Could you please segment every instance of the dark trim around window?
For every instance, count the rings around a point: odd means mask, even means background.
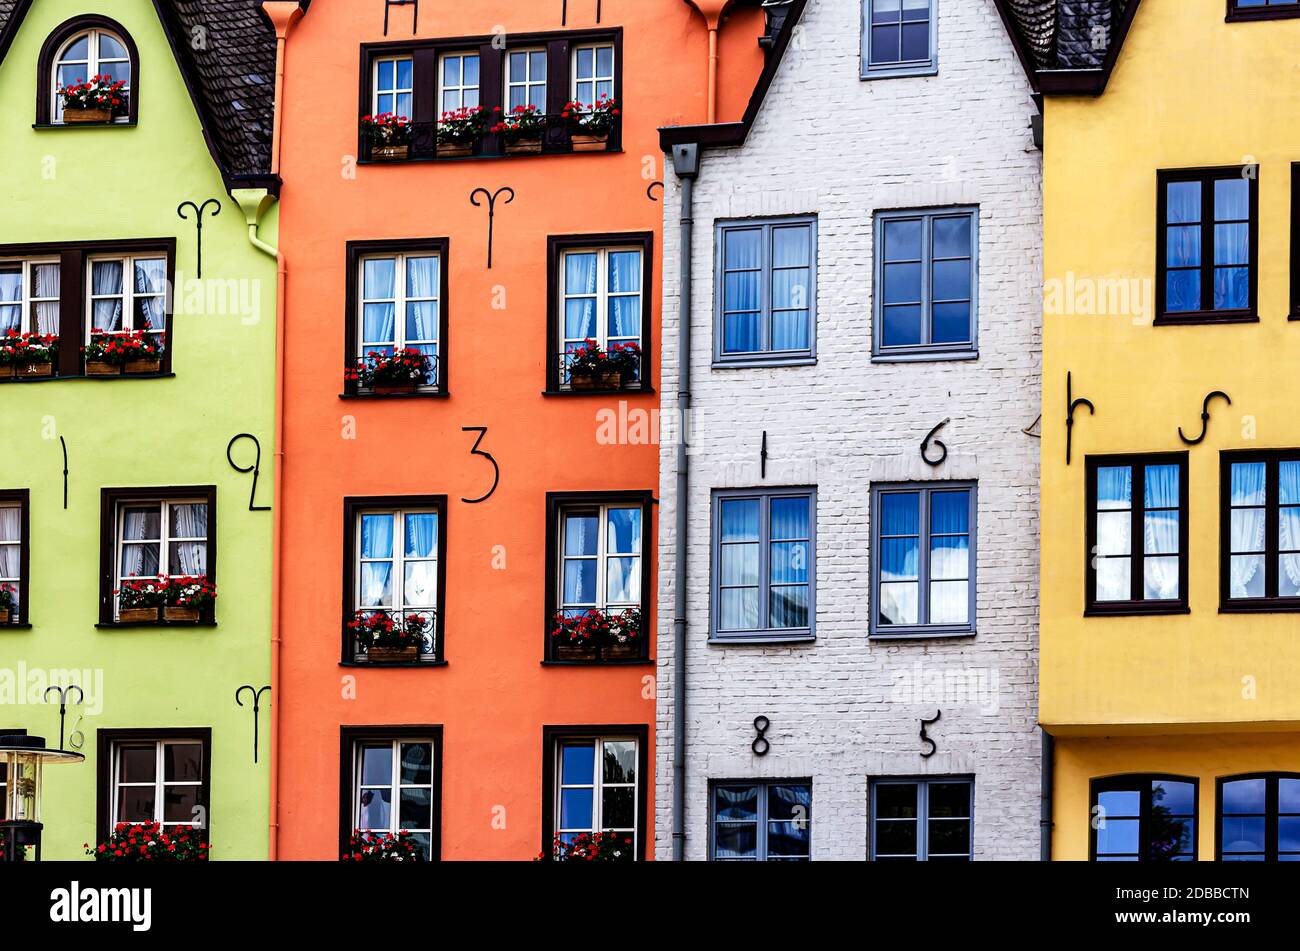
[[[1221,453],[1220,478],[1220,613],[1257,612],[1300,612],[1300,597],[1279,597],[1280,501],[1279,463],[1283,461],[1300,462],[1300,450],[1226,451]],[[1232,465],[1241,463],[1262,463],[1266,465],[1264,550],[1265,596],[1261,598],[1231,598],[1231,525]]]
[[[345,370],[359,358],[358,311],[362,290],[359,272],[361,259],[371,256],[437,254],[440,259],[439,271],[440,281],[438,361],[436,369],[436,385],[411,394],[400,394],[401,398],[418,397],[448,397],[449,362],[447,349],[449,326],[450,296],[449,268],[450,260],[450,238],[428,238],[352,241],[346,244],[345,319]],[[361,390],[356,382],[345,379],[342,397],[349,398],[386,399],[392,396]],[[404,313],[394,318],[404,320]]]
[[[554,835],[556,784],[555,748],[558,741],[592,738],[614,738],[625,736],[634,738],[638,743],[637,788],[637,844],[635,860],[644,861],[646,852],[648,803],[646,799],[654,794],[654,787],[649,781],[649,726],[643,724],[621,725],[584,725],[542,726],[542,792],[541,855],[550,856]],[[601,768],[598,758],[596,768]]]
[[[547,240],[546,378],[544,395],[593,395],[609,397],[611,392],[634,393],[653,393],[651,349],[654,305],[654,237],[652,232],[550,235]],[[562,318],[559,305],[561,289],[560,264],[564,251],[613,248],[622,246],[639,248],[643,256],[641,330],[641,361],[639,381],[617,391],[595,389],[576,391],[561,383],[559,370],[560,344],[559,324]],[[597,321],[604,316],[598,312]]]
[[[1289,320],[1300,321],[1300,161],[1291,165],[1290,248],[1290,303]],[[1300,16],[1300,3],[1297,3],[1297,12],[1294,16]]]
[[[811,827],[813,820],[811,805],[814,783],[811,776],[793,778],[762,777],[719,779],[709,779],[707,787],[708,804],[707,809],[707,856],[709,862],[720,861],[730,864],[749,863],[750,859],[717,859],[716,852],[717,812],[715,792],[720,788],[753,786],[761,790],[760,795],[765,798],[771,786],[805,786],[809,789],[810,807],[806,822]],[[768,862],[768,830],[763,827],[767,814],[766,805],[761,803],[757,818],[758,832],[754,862]],[[812,841],[810,836],[808,857],[779,857],[778,861],[812,861]]]
[[[965,819],[969,827],[969,855],[963,860],[974,861],[976,857],[975,826],[975,793],[976,775],[968,773],[947,775],[878,776],[869,778],[868,832],[869,840],[868,857],[870,861],[889,861],[891,857],[879,858],[877,854],[879,837],[877,827],[880,821],[891,821],[880,817],[877,802],[879,787],[892,785],[915,786],[917,797],[917,836],[915,861],[930,861],[929,826],[931,819]],[[962,785],[968,786],[968,817],[931,816],[928,788],[933,785]],[[956,857],[956,852],[940,857],[938,861],[951,860]]]
[[[134,125],[138,122],[140,90],[140,60],[137,47],[131,34],[117,21],[101,15],[80,15],[65,21],[47,37],[38,56],[37,69],[35,125],[40,128],[99,128],[120,125]],[[93,125],[53,123],[51,112],[51,101],[55,56],[62,45],[78,33],[93,29],[109,31],[120,37],[127,51],[131,70],[127,123],[110,123],[103,125]]]
[[[443,53],[477,52],[480,58],[479,103],[490,110],[504,108],[505,60],[511,50],[545,47],[547,54],[547,116],[558,117],[570,98],[573,47],[603,42],[614,46],[614,98],[623,103],[623,31],[621,27],[581,31],[560,31],[508,34],[505,47],[499,47],[500,35],[395,41],[360,45],[359,110],[357,116],[357,153],[362,163],[369,163],[369,147],[361,130],[360,119],[372,113],[372,92],[375,60],[382,58],[406,55],[412,57],[413,109],[410,154],[413,160],[436,160],[436,123],[440,114],[438,62]],[[567,125],[552,117],[543,135],[543,154],[573,154]],[[488,132],[471,158],[506,157],[502,137]],[[608,141],[607,152],[621,151],[622,122],[616,122]]]
[[[124,624],[114,618],[114,593],[116,589],[117,513],[120,504],[136,502],[168,502],[180,499],[202,498],[208,508],[207,537],[208,556],[206,578],[215,585],[217,581],[217,488],[210,486],[192,486],[105,488],[101,489],[100,598],[98,627],[116,628],[142,626],[194,627],[192,622],[169,623],[162,620],[145,624]],[[205,610],[200,616],[199,625],[215,625],[215,606]]]
[[[651,614],[652,571],[655,561],[652,556],[656,548],[653,515],[654,498],[652,491],[634,490],[622,490],[606,492],[549,492],[546,497],[546,532],[543,663],[549,665],[617,665],[653,663],[649,656],[649,643],[655,627]],[[590,660],[559,659],[551,635],[559,602],[560,565],[559,538],[561,512],[575,506],[630,503],[640,505],[642,514],[641,595],[642,629],[639,657],[629,659],[604,657],[599,650]]]
[[[341,648],[341,666],[389,667],[433,667],[445,665],[446,571],[448,508],[447,495],[345,497],[343,513],[343,570],[340,626]],[[369,509],[390,509],[395,510],[408,509],[435,509],[438,514],[438,595],[440,600],[436,610],[434,630],[434,661],[418,661],[407,663],[380,663],[354,660],[347,623],[355,613],[356,594],[355,590],[356,520],[362,512]]]
[[[1101,792],[1135,790],[1141,795],[1138,840],[1138,862],[1145,862],[1146,840],[1151,809],[1151,783],[1159,781],[1166,781],[1192,784],[1193,790],[1193,824],[1191,850],[1192,861],[1199,861],[1200,821],[1199,781],[1197,777],[1158,773],[1137,773],[1094,778],[1090,781],[1089,800],[1089,861],[1097,862],[1097,827],[1093,810],[1097,809],[1099,796]]]
[[[429,862],[441,861],[442,796],[443,778],[443,727],[439,725],[348,726],[340,726],[340,755],[339,764],[340,786],[339,811],[339,856],[347,851],[353,830],[352,815],[353,795],[356,783],[353,773],[355,744],[360,741],[399,741],[432,738],[434,747],[432,765],[434,780],[431,795],[431,838]]]
[[[1188,452],[1088,456],[1086,461],[1085,530],[1085,616],[1109,616],[1188,613],[1189,543],[1188,493],[1189,487]],[[1178,464],[1180,472],[1179,524],[1179,595],[1178,599],[1152,600],[1140,596],[1144,589],[1144,530],[1145,466]],[[1111,466],[1120,467],[1127,466],[1133,469],[1130,580],[1131,597],[1128,601],[1097,602],[1095,555],[1097,544],[1097,469]]]
[[[1157,171],[1156,270],[1156,310],[1153,325],[1197,325],[1210,323],[1258,322],[1259,237],[1259,166],[1241,166],[1163,170]],[[1168,184],[1178,182],[1195,181],[1201,183],[1201,301],[1203,306],[1213,285],[1214,257],[1214,181],[1241,177],[1249,182],[1249,301],[1247,308],[1227,310],[1202,309],[1167,313],[1167,238]]]
[[[1227,0],[1226,22],[1244,22],[1294,18],[1300,17],[1300,2],[1272,3],[1268,6],[1256,7],[1244,7],[1239,4],[1239,0]]]
[[[144,743],[174,740],[196,740],[202,743],[204,754],[201,790],[202,803],[206,809],[206,825],[203,830],[203,840],[211,842],[210,833],[212,825],[212,729],[208,727],[190,728],[166,728],[100,729],[96,730],[96,831],[97,843],[103,843],[116,824],[110,814],[112,809],[113,749],[117,743]]]
[[[1223,830],[1224,812],[1223,788],[1226,783],[1261,779],[1265,781],[1264,823],[1265,827],[1264,852],[1264,861],[1278,862],[1279,844],[1279,823],[1280,811],[1279,780],[1286,779],[1300,781],[1300,773],[1282,772],[1249,773],[1218,777],[1216,781],[1215,816],[1215,861],[1223,861]],[[1288,818],[1294,814],[1288,813]]]
[[[25,489],[0,490],[0,502],[8,505],[17,504],[20,509],[20,547],[19,580],[17,585],[19,597],[19,608],[17,612],[11,612],[10,622],[6,625],[0,625],[0,629],[30,626],[30,609],[29,605],[30,575],[30,490]]]

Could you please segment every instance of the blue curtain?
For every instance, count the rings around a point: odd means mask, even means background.
[[[635,296],[610,297],[608,313],[608,338],[639,338],[641,333],[641,295],[642,260],[640,251],[622,251],[609,253],[608,293]]]
[[[406,533],[405,546],[405,556],[415,558],[426,558],[435,557],[438,540],[438,513],[414,513],[405,516]]]
[[[22,283],[22,273],[21,268],[13,271],[0,271],[0,333],[20,329],[21,315]]]
[[[363,515],[362,523],[361,557],[366,558],[391,558],[393,551],[393,517],[387,513],[380,515]]]

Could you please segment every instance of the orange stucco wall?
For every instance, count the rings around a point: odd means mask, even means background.
[[[629,410],[657,408],[657,395],[545,398],[547,235],[653,231],[652,385],[658,386],[662,205],[646,198],[647,181],[665,176],[656,130],[660,125],[704,122],[707,43],[703,20],[681,0],[605,0],[601,27],[623,27],[623,153],[354,166],[361,43],[383,41],[383,0],[317,1],[289,38],[286,65],[281,243],[288,256],[284,495],[280,852],[284,859],[335,859],[338,853],[340,725],[443,725],[442,858],[532,858],[541,845],[542,725],[644,723],[653,727],[654,666],[544,667],[545,497],[548,491],[657,488],[657,446],[597,444],[597,412],[626,398]],[[446,494],[445,666],[429,669],[370,669],[339,666],[344,497]],[[449,330],[444,344],[450,394],[446,399],[341,400],[345,339],[345,244],[352,239],[449,238]],[[560,29],[561,0],[424,0],[417,36],[432,38]],[[723,26],[720,119],[738,119],[760,69],[761,12],[746,8]],[[487,210],[470,205],[470,191],[507,185],[516,191],[514,203],[497,206],[494,269],[486,270]],[[488,491],[492,467],[469,453],[475,438],[465,426],[489,427],[482,446],[501,464],[501,486],[484,505],[461,502]],[[570,0],[569,30],[594,27],[594,0]],[[388,40],[411,37],[410,9],[393,8]],[[645,531],[646,568],[653,572],[656,526]],[[653,792],[644,837],[653,843]]]

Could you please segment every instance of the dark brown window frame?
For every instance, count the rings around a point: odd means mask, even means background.
[[[1156,781],[1166,781],[1188,783],[1193,786],[1193,829],[1191,849],[1194,861],[1199,861],[1199,848],[1201,825],[1199,792],[1200,786],[1199,777],[1164,773],[1125,773],[1090,779],[1089,787],[1089,816],[1093,816],[1098,803],[1098,797],[1101,792],[1121,790],[1131,786],[1136,787],[1142,797],[1139,813],[1139,854],[1138,863],[1144,863],[1145,840],[1148,830],[1151,791],[1150,784]],[[1097,862],[1097,825],[1093,822],[1089,822],[1089,862]]]
[[[30,580],[30,492],[27,488],[26,489],[0,490],[0,503],[8,505],[17,504],[20,508],[20,554],[18,592],[19,596],[19,610],[15,613],[11,612],[11,621],[6,625],[0,625],[0,629],[30,627],[30,611],[29,602]]]
[[[440,112],[438,66],[441,54],[475,51],[480,55],[479,103],[490,110],[504,106],[505,58],[512,49],[547,47],[547,116],[558,116],[570,97],[572,47],[596,42],[614,45],[614,99],[623,102],[623,31],[622,27],[592,30],[509,33],[504,47],[498,47],[500,34],[361,44],[357,150],[361,163],[369,163],[369,146],[361,130],[360,118],[372,113],[372,90],[375,59],[406,55],[412,58],[413,105],[411,123],[433,129]],[[569,132],[563,123],[549,123],[543,138],[543,154],[573,154]],[[432,160],[437,158],[432,135],[425,142],[417,131],[412,135],[411,160]],[[489,133],[471,158],[506,157],[500,135]],[[616,122],[609,138],[607,152],[621,151],[621,122]]]
[[[1284,779],[1300,780],[1300,773],[1283,771],[1264,771],[1231,775],[1216,778],[1215,817],[1215,861],[1223,861],[1223,788],[1226,783],[1262,779],[1266,781],[1265,794],[1265,811],[1263,816],[1265,824],[1265,862],[1277,862],[1279,849],[1278,834],[1278,822],[1280,813],[1279,792],[1279,780]]]
[[[40,128],[97,128],[121,126],[135,126],[138,122],[138,114],[140,64],[138,50],[131,34],[117,21],[103,15],[79,15],[64,22],[47,37],[39,53],[37,69],[35,127]],[[99,29],[115,33],[120,37],[127,51],[131,69],[131,93],[128,99],[127,123],[108,123],[97,125],[53,123],[51,112],[51,94],[53,89],[55,57],[60,47],[78,33],[93,29]]]
[[[1189,545],[1189,473],[1188,452],[1176,452],[1104,455],[1089,455],[1086,460],[1085,517],[1085,616],[1114,616],[1188,613]],[[1144,500],[1145,474],[1137,475],[1146,465],[1163,465],[1177,464],[1180,469],[1179,546],[1179,599],[1151,600],[1135,597],[1126,601],[1096,602],[1097,492],[1097,468],[1128,466],[1133,470],[1130,569],[1131,593],[1136,594],[1144,583]]]
[[[649,654],[650,634],[655,628],[651,615],[652,569],[654,562],[649,556],[656,544],[653,517],[654,496],[650,490],[614,490],[610,491],[588,491],[548,492],[546,498],[546,534],[544,619],[543,630],[544,643],[543,664],[570,666],[608,666],[653,664]],[[615,503],[636,503],[642,507],[642,540],[641,593],[642,628],[640,656],[636,658],[603,659],[599,654],[590,660],[556,660],[552,631],[559,601],[560,565],[559,543],[560,515],[565,508],[586,505],[606,505]]]
[[[1154,325],[1198,325],[1205,324],[1258,322],[1259,242],[1259,166],[1231,166],[1157,170],[1156,294],[1157,302]],[[1214,189],[1206,184],[1236,177],[1249,181],[1249,263],[1250,289],[1248,306],[1243,309],[1182,311],[1167,313],[1167,240],[1168,184],[1178,182],[1196,181],[1202,184],[1201,245],[1201,299],[1203,304],[1213,288],[1214,254]]]
[[[637,789],[637,843],[635,860],[645,861],[647,834],[647,796],[654,794],[654,788],[649,781],[649,726],[645,724],[622,724],[608,725],[586,724],[582,725],[544,725],[542,731],[542,800],[541,855],[550,858],[555,827],[556,771],[556,746],[559,741],[630,736],[638,742]],[[598,758],[596,768],[601,768]]]
[[[543,395],[609,396],[613,393],[653,393],[651,348],[654,305],[654,234],[649,232],[548,235],[547,244],[547,321],[546,388]],[[641,363],[638,383],[619,390],[590,390],[576,391],[561,384],[559,371],[560,343],[560,265],[563,253],[574,250],[615,247],[638,247],[643,254],[641,333]]]
[[[0,245],[0,258],[58,257],[60,274],[59,321],[59,342],[55,376],[39,378],[20,378],[0,382],[31,383],[81,378],[98,381],[143,380],[171,376],[174,344],[174,303],[176,238],[159,238],[35,243]],[[164,348],[159,373],[122,376],[86,377],[82,351],[86,328],[92,316],[88,313],[86,287],[88,276],[87,262],[90,257],[107,255],[140,256],[149,254],[165,256],[169,291],[166,301]]]
[[[411,495],[407,496],[382,496],[348,497],[344,499],[343,524],[343,575],[340,623],[341,649],[340,666],[417,668],[446,666],[445,639],[447,556],[448,500],[447,495]],[[435,509],[439,516],[438,561],[438,590],[440,599],[434,625],[434,660],[403,663],[381,663],[354,660],[350,635],[346,626],[355,613],[355,566],[356,554],[355,531],[357,517],[366,509],[395,509],[416,508]]]
[[[96,834],[98,843],[103,843],[116,824],[110,814],[112,806],[112,755],[114,746],[119,743],[141,743],[190,739],[201,742],[204,750],[201,792],[201,804],[206,808],[206,823],[202,830],[204,842],[210,842],[213,812],[212,799],[212,731],[211,727],[169,728],[98,729],[96,735],[97,758],[96,789]]]
[[[361,295],[360,263],[364,257],[386,255],[437,254],[440,259],[440,321],[438,349],[437,384],[433,387],[409,394],[378,394],[361,389],[356,382],[345,378],[343,398],[387,399],[394,398],[444,398],[448,396],[449,365],[448,342],[450,302],[449,264],[450,260],[450,239],[446,237],[362,240],[348,242],[346,246],[346,277],[345,360],[350,368],[360,356],[360,343],[358,335],[358,320]]]
[[[150,627],[195,627],[194,622],[165,622],[124,623],[114,619],[114,592],[116,588],[117,510],[122,503],[165,502],[189,498],[202,498],[208,507],[207,542],[208,547],[207,578],[215,585],[217,581],[217,488],[212,485],[188,486],[105,488],[101,489],[100,589],[99,621],[98,628]],[[215,626],[215,606],[201,612],[198,626]]]
[[[1281,5],[1258,7],[1240,7],[1237,0],[1227,0],[1226,22],[1245,22],[1295,18],[1300,16],[1300,2],[1293,2]]]
[[[1220,613],[1283,612],[1300,612],[1300,597],[1282,597],[1267,593],[1278,591],[1280,569],[1278,563],[1280,544],[1279,534],[1280,504],[1279,461],[1300,461],[1300,448],[1288,450],[1243,450],[1225,451],[1220,454]],[[1261,598],[1231,598],[1231,530],[1232,464],[1250,462],[1266,464],[1265,529],[1265,596]]]
[[[1300,161],[1291,165],[1291,190],[1290,280],[1290,305],[1289,320],[1300,321]],[[1300,10],[1300,2],[1296,6]],[[1300,12],[1295,15],[1300,16]]]
[[[392,741],[433,739],[433,764],[434,779],[431,795],[431,838],[429,862],[441,861],[442,794],[443,780],[443,725],[402,725],[341,725],[340,730],[340,753],[339,764],[340,786],[339,809],[339,856],[346,853],[353,832],[352,817],[353,794],[355,787],[353,772],[355,744],[359,741]]]

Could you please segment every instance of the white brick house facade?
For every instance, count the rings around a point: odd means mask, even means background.
[[[672,854],[675,548],[684,542],[688,553],[685,858],[708,858],[710,780],[811,778],[812,858],[860,861],[870,855],[869,782],[885,777],[974,776],[974,858],[1036,860],[1039,846],[1039,737],[1036,722],[1038,441],[1028,434],[1040,406],[1041,162],[1031,137],[1031,90],[992,0],[938,0],[937,76],[861,79],[861,0],[811,0],[744,147],[704,149],[695,187],[688,538],[675,538],[676,449],[666,437],[661,450],[657,727],[656,856],[667,860]],[[901,640],[869,639],[872,484],[935,480],[977,482],[976,636]],[[779,645],[710,644],[711,494],[715,489],[816,486],[815,642]],[[873,215],[881,210],[978,206],[978,360],[873,363]],[[814,215],[816,222],[816,365],[714,369],[715,222],[776,215]],[[662,382],[666,419],[678,386],[680,184],[669,167],[665,194],[664,307]],[[932,468],[919,455],[925,434],[946,417],[947,460]],[[770,753],[760,758],[751,751],[755,716],[769,717]],[[943,718],[928,729],[938,752],[923,759],[919,720],[938,710]],[[767,431],[767,477],[760,475],[760,448]]]

